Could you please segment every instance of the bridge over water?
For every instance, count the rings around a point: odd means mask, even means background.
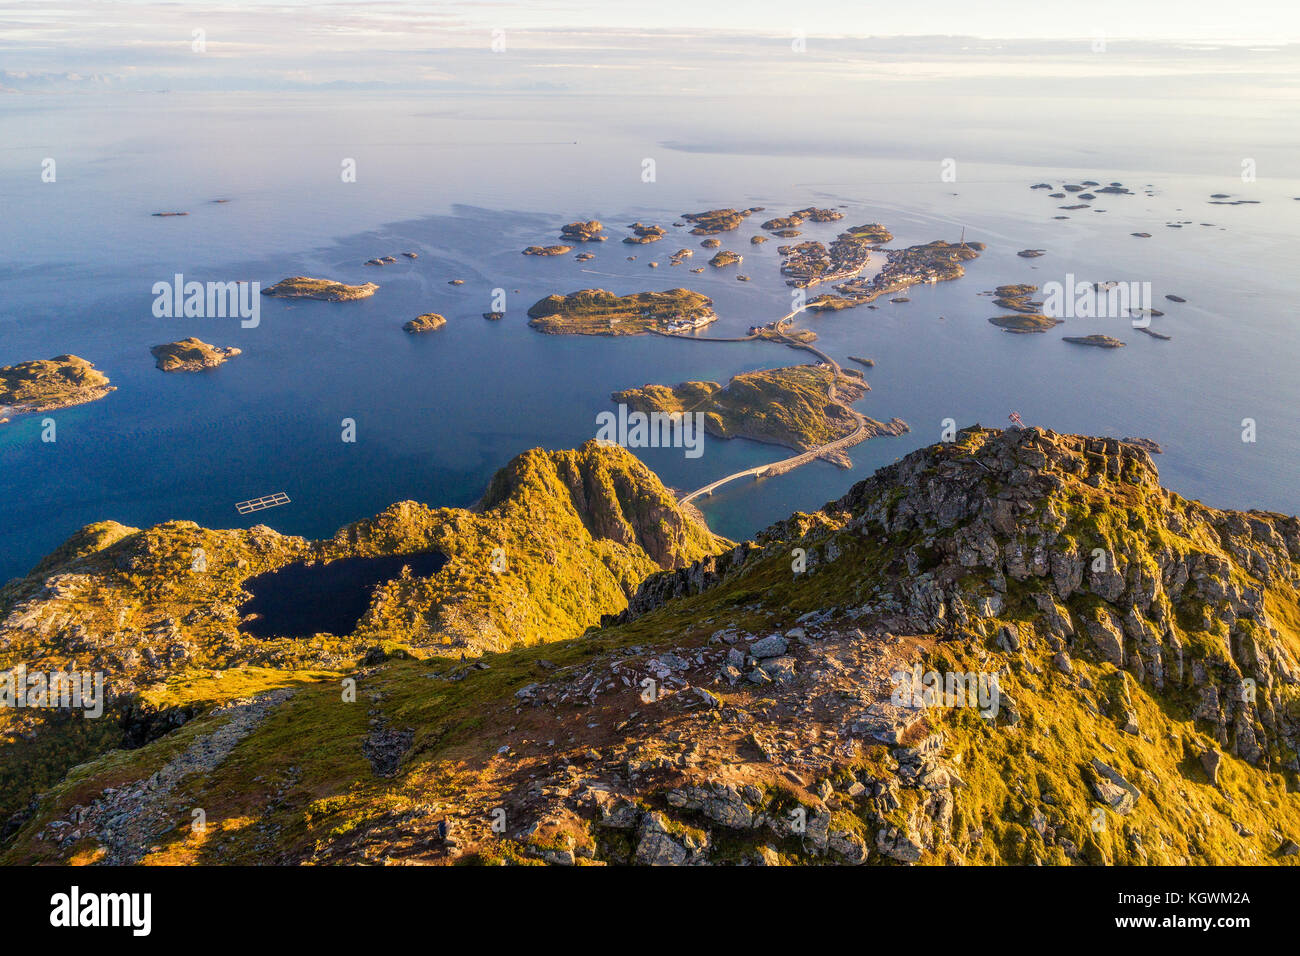
[[[783,474],[832,452],[853,446],[871,436],[866,417],[849,407],[858,424],[852,433],[791,457],[740,471],[719,479],[680,498],[680,503],[686,503],[698,497],[709,495],[723,485],[748,476],[759,478]],[[828,390],[828,398],[833,402],[837,401],[836,384],[843,373],[841,367],[831,356],[809,343],[800,342],[781,333],[780,328],[808,306],[804,305],[777,320],[771,327],[774,334],[769,340],[812,353],[832,370],[832,380]],[[725,338],[707,337],[665,332],[656,332],[666,337],[684,339],[690,341],[731,342],[753,341],[761,336],[760,330],[743,337]]]

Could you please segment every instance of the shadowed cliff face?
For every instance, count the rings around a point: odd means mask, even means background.
[[[522,455],[496,477],[476,512],[433,512],[408,503],[340,532],[331,547],[370,554],[418,541],[452,556],[437,577],[461,582],[457,592],[424,591],[422,582],[396,582],[376,597],[364,636],[384,647],[325,676],[277,666],[173,678],[149,699],[198,718],[122,759],[100,758],[74,782],[57,783],[13,826],[8,861],[120,858],[134,851],[103,822],[139,802],[141,821],[169,819],[165,794],[112,782],[170,779],[212,750],[200,744],[223,724],[204,710],[252,696],[270,703],[218,742],[238,759],[201,769],[191,783],[208,808],[208,837],[144,833],[156,862],[316,861],[623,863],[1291,863],[1300,852],[1300,605],[1300,521],[1283,515],[1216,511],[1162,489],[1151,457],[1139,444],[1030,430],[973,429],[883,469],[816,513],[794,515],[740,546],[709,539],[630,455],[599,448]],[[60,645],[71,618],[50,622],[42,608],[81,593],[75,575],[144,533],[105,528],[83,534],[26,586],[46,594],[9,604],[8,639],[30,624],[27,647]],[[459,648],[411,640],[415,618],[435,632],[486,636],[487,647],[517,621],[579,620],[565,600],[600,593],[634,596],[612,625],[464,662]],[[489,547],[487,527],[539,589],[525,594],[506,575],[476,568],[439,542],[471,540]],[[593,554],[606,570],[609,589],[564,590]],[[294,781],[284,780],[285,746],[308,728],[320,745],[294,755]],[[339,703],[339,677],[354,676],[366,705]],[[281,834],[270,849],[256,833]]]

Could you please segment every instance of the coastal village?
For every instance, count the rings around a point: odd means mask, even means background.
[[[778,252],[785,258],[780,271],[787,280],[787,285],[798,288],[808,288],[820,283],[850,278],[858,274],[868,263],[871,251],[884,243],[892,240],[892,235],[880,224],[873,223],[857,227],[840,234],[831,244],[829,249],[821,242],[807,241],[794,245],[778,246]]]
[[[886,250],[887,264],[875,275],[868,279],[860,278],[849,279],[833,287],[837,295],[821,295],[809,305],[816,311],[832,311],[870,303],[882,295],[903,291],[917,284],[951,280],[961,277],[965,272],[961,263],[978,257],[985,247],[983,243],[962,241],[955,243],[937,240],[932,242],[896,250]]]
[[[665,326],[665,331],[672,333],[688,332],[702,328],[716,320],[716,315],[700,315],[693,318],[682,318],[671,321]]]

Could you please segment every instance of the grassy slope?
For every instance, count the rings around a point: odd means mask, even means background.
[[[810,449],[850,433],[857,423],[841,404],[830,404],[826,396],[833,372],[813,366],[795,366],[738,374],[725,387],[713,382],[685,382],[673,387],[654,385],[614,393],[613,400],[645,412],[704,412],[707,432],[716,437],[753,439],[800,450]],[[838,386],[843,398],[854,400],[863,390],[860,383],[841,380]]]
[[[457,656],[570,638],[624,608],[637,583],[653,572],[695,561],[725,545],[697,519],[679,512],[672,494],[631,453],[590,443],[577,451],[524,453],[495,476],[478,510],[436,509],[408,501],[340,530],[333,539],[313,543],[266,529],[212,531],[190,522],[171,522],[141,531],[110,522],[87,526],[25,577],[0,589],[0,670],[25,662],[30,671],[102,670],[118,705],[98,721],[66,720],[39,710],[0,709],[0,818],[6,818],[74,765],[122,739],[120,722],[179,704],[150,696],[161,682],[180,675],[262,666],[291,671],[348,666],[368,647],[395,643],[445,652]],[[433,579],[396,579],[377,590],[369,610],[352,635],[256,640],[240,634],[238,605],[247,597],[241,585],[251,577],[301,559],[412,553],[432,548],[450,560]],[[13,619],[35,608],[36,624],[20,628]],[[204,554],[203,571],[193,570],[196,549]]]
[[[0,405],[28,405],[36,407],[53,407],[87,401],[92,397],[102,397],[101,392],[109,383],[109,379],[85,360],[73,355],[62,355],[53,359],[32,361],[10,366],[0,367]]]

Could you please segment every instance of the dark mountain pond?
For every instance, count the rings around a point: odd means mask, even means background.
[[[403,567],[410,566],[412,578],[427,577],[437,572],[447,559],[436,551],[392,556],[343,558],[327,562],[296,563],[250,578],[242,587],[254,596],[239,608],[242,615],[258,615],[240,624],[243,631],[255,637],[301,637],[323,632],[339,636],[350,634],[366,611],[376,587],[401,575]]]

